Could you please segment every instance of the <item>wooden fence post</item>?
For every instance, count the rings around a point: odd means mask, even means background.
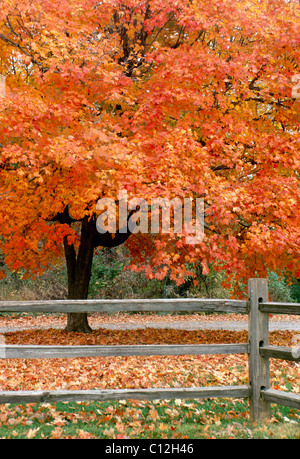
[[[270,417],[270,403],[263,400],[261,396],[261,390],[270,388],[269,359],[260,355],[260,346],[268,345],[269,323],[268,314],[260,312],[259,307],[259,302],[268,302],[268,288],[267,279],[257,278],[253,278],[248,280],[248,295],[250,303],[248,334],[249,340],[249,381],[251,390],[250,401],[250,417],[253,422],[259,422]]]

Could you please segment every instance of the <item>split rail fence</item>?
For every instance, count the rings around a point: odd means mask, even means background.
[[[126,399],[150,400],[159,399],[192,399],[222,397],[227,398],[250,398],[250,416],[253,421],[262,421],[270,416],[270,403],[274,403],[300,409],[300,394],[271,389],[270,384],[269,359],[274,358],[299,362],[299,345],[293,348],[282,346],[272,346],[268,344],[269,326],[269,313],[278,314],[300,314],[300,303],[280,303],[268,302],[268,293],[267,280],[256,278],[248,281],[248,300],[199,299],[103,300],[67,300],[20,302],[10,302],[0,301],[0,313],[8,312],[15,313],[29,312],[33,313],[108,312],[183,312],[239,313],[248,314],[248,343],[226,344],[179,345],[81,345],[77,346],[33,345],[1,345],[0,358],[15,359],[94,357],[123,356],[154,356],[220,354],[248,354],[249,368],[249,384],[245,385],[181,388],[124,389],[110,390],[60,390],[38,391],[0,391],[0,403],[20,403],[70,401],[100,401]]]

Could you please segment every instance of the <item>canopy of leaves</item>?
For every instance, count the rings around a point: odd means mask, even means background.
[[[103,196],[116,199],[120,190],[126,190],[129,199],[136,196],[149,200],[154,197],[205,198],[205,237],[200,244],[187,244],[185,234],[135,234],[128,239],[133,269],[145,269],[149,277],[162,278],[169,270],[178,283],[183,282],[190,266],[199,261],[205,274],[210,263],[242,278],[256,275],[265,276],[268,269],[289,270],[293,276],[299,277],[300,216],[299,211],[299,98],[292,97],[293,76],[299,72],[299,2],[295,0],[220,0],[210,3],[203,0],[160,1],[156,0],[54,0],[28,1],[2,0],[0,15],[0,73],[6,77],[6,97],[0,100],[0,197],[1,247],[8,263],[14,270],[24,267],[36,273],[62,255],[62,242],[66,236],[70,245],[78,242],[78,223],[86,216],[96,216],[96,201]],[[72,221],[67,224],[54,219],[67,208]]]

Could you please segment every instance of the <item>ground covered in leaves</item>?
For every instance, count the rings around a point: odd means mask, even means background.
[[[265,437],[299,437],[299,411],[276,406],[270,425],[257,427],[257,436],[249,425],[249,415],[248,400],[216,400],[175,400],[149,402],[139,401],[129,401],[97,403],[68,403],[0,406],[0,437],[55,438],[198,438],[246,438],[258,436]],[[231,355],[171,356],[74,358],[66,359],[20,359],[0,360],[0,390],[110,389],[125,388],[182,387],[248,384],[248,360],[247,355]],[[115,330],[99,329],[90,334],[68,333],[59,329],[37,330],[26,330],[4,334],[6,344],[91,345],[102,344],[173,344],[242,343],[247,342],[247,332],[219,330],[185,330],[147,328],[136,330]],[[299,363],[270,359],[271,388],[299,392]],[[270,332],[270,344],[292,346],[296,332],[288,331]]]
[[[236,314],[232,313],[220,314],[205,314],[201,313],[185,314],[175,314],[165,313],[161,314],[153,313],[121,313],[116,314],[104,313],[95,313],[89,314],[89,323],[92,329],[101,328],[116,328],[120,329],[136,327],[136,328],[155,327],[159,326],[162,328],[179,328],[192,329],[204,327],[210,324],[215,325],[218,321],[223,323],[225,330],[229,325],[233,326],[236,323],[244,323],[247,330],[248,316],[245,314]],[[19,313],[17,314],[6,314],[0,315],[0,329],[9,329],[14,327],[25,328],[43,329],[48,328],[64,328],[66,324],[66,314],[37,314]],[[299,329],[299,319],[297,316],[280,314],[273,315],[269,313],[270,325],[273,321],[290,323],[292,330]],[[183,327],[179,327],[180,323]]]

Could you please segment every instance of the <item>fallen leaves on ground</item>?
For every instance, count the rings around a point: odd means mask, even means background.
[[[246,354],[236,355],[165,356],[112,357],[53,359],[13,359],[0,361],[0,390],[33,390],[126,388],[169,387],[240,384],[246,384],[248,377],[248,359]],[[176,344],[247,343],[247,332],[239,332],[224,330],[203,330],[189,331],[169,329],[160,330],[147,328],[139,330],[113,330],[99,329],[90,334],[70,333],[58,329],[40,330],[31,330],[7,333],[5,337],[6,344],[81,345],[152,344]],[[286,383],[296,381],[297,371],[297,363],[271,359],[271,376],[273,375],[277,386],[283,385],[281,379]],[[291,345],[295,333],[288,331],[270,332],[270,344]]]
[[[111,326],[117,327],[134,326],[138,325],[151,328],[151,324],[158,324],[167,328],[167,326],[187,323],[196,325],[201,324],[206,324],[219,322],[228,323],[243,322],[248,323],[248,316],[244,314],[236,314],[232,313],[228,314],[174,314],[140,313],[126,313],[121,312],[116,314],[98,313],[89,314],[89,323],[92,328]],[[14,326],[12,327],[36,328],[54,328],[59,327],[64,328],[66,325],[66,314],[43,314],[33,315],[29,313],[13,314],[0,316],[0,328]],[[285,321],[291,323],[296,323],[299,319],[295,316],[280,314],[270,315],[270,324],[274,321]]]
[[[61,345],[91,345],[152,344],[190,344],[247,342],[247,331],[237,332],[226,330],[183,330],[147,328],[146,329],[130,330],[115,330],[99,329],[94,331],[90,334],[78,333],[72,332],[68,333],[63,330],[52,329],[44,330],[25,330],[16,332],[12,332],[5,334],[5,340],[7,344],[28,344]],[[291,335],[287,331],[284,340]]]
[[[46,390],[113,389],[122,388],[126,389],[158,387],[194,387],[199,386],[248,384],[248,358],[246,354],[234,355],[160,356],[76,358],[62,359],[14,359],[0,360],[0,390]],[[195,419],[203,435],[211,436],[209,428],[220,424],[220,418],[216,413],[199,410],[198,403],[187,409],[188,401],[176,400],[171,405],[168,400],[155,403],[132,401],[120,401],[118,406],[109,406],[98,413],[103,437],[120,438],[137,438],[142,435],[150,437],[158,432],[161,438],[184,438],[184,430],[179,432],[184,423]],[[100,329],[90,334],[70,333],[58,329],[40,330],[30,330],[8,333],[4,336],[6,344],[85,345],[138,344],[177,344],[232,343],[243,343],[248,341],[247,332],[239,332],[224,330],[203,330],[189,331],[169,329],[160,330],[147,328],[138,330],[114,330]],[[48,405],[48,409],[40,408],[28,414],[29,405],[14,408],[16,412],[7,416],[0,406],[0,424],[9,426],[11,438],[17,435],[15,424],[23,422],[26,427],[26,438],[43,437],[44,433],[40,432],[38,423],[52,426],[47,438],[61,438],[70,422],[79,426],[75,438],[94,438],[95,435],[82,425],[82,414],[74,413],[63,414],[47,403],[40,406]],[[282,390],[299,391],[299,363],[270,359],[270,370],[272,387]],[[269,334],[271,344],[291,346],[295,332],[286,331],[276,331]],[[224,436],[233,436],[243,428],[238,424],[224,430]],[[226,412],[226,416],[236,421],[238,416],[234,407]],[[84,413],[84,422],[95,421],[96,413]],[[148,410],[146,416],[144,412],[146,405]],[[89,406],[83,403],[83,407]]]

